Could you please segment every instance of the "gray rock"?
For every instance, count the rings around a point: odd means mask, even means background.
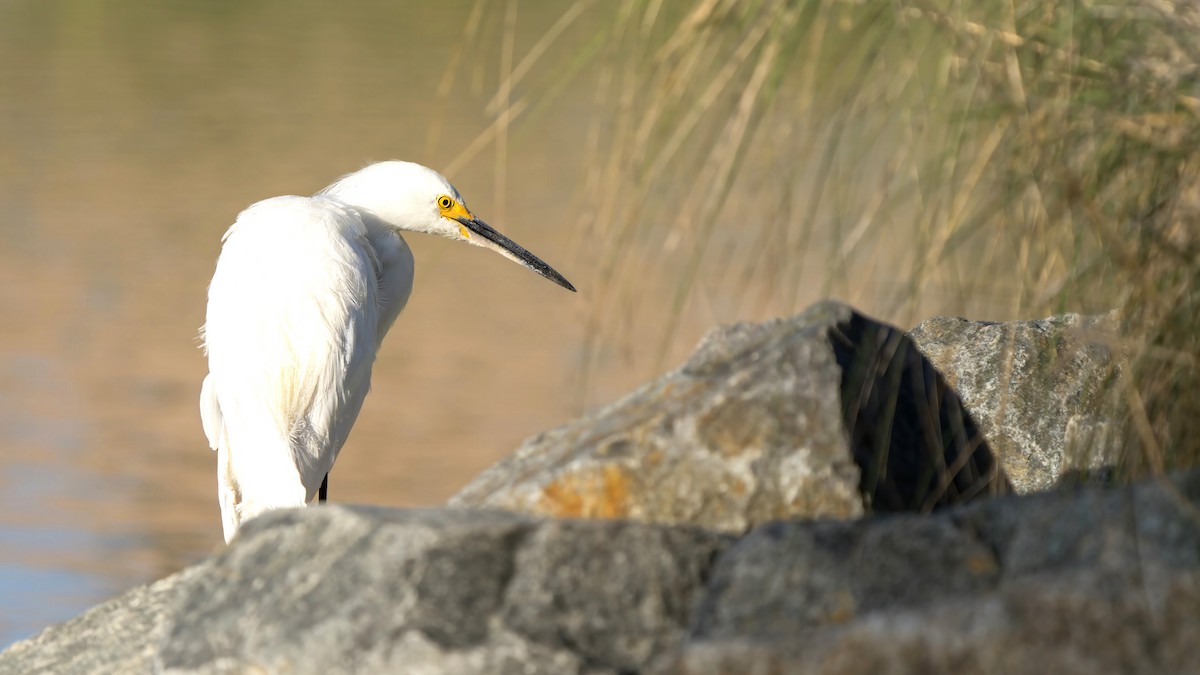
[[[1120,374],[1120,360],[1111,345],[1116,331],[1116,315],[1088,316],[1069,314],[1041,320],[997,323],[942,317],[925,320],[908,335],[953,387],[982,429],[1015,489],[1021,493],[1047,489],[1069,470],[1096,470],[1113,462],[1121,439],[1112,410],[1113,385]]]
[[[925,518],[901,516],[848,523],[780,523],[759,528],[725,553],[718,562],[687,645],[656,663],[659,673],[997,673],[1020,672],[1091,673],[1200,673],[1200,652],[1194,648],[1200,624],[1200,471],[1173,481],[1154,481],[1131,488],[1071,490],[973,504]]]
[[[679,644],[690,619],[694,601],[713,557],[727,542],[705,531],[591,522],[538,522],[510,514],[457,510],[398,511],[329,507],[271,515],[255,522],[226,553],[214,558],[206,575],[189,583],[173,613],[174,620],[159,645],[159,663],[169,672],[258,672],[325,673],[389,672],[536,673],[612,672],[642,668],[650,658]]]
[[[999,673],[1200,673],[1195,637],[1200,631],[1200,470],[1183,476],[1131,486],[1075,488],[946,508],[928,516],[898,514],[851,521],[787,521],[763,525],[738,539],[690,527],[618,521],[552,521],[495,512],[453,509],[410,511],[329,506],[270,514],[250,523],[227,551],[177,576],[134,591],[0,654],[0,672],[338,673],[361,672],[460,673]]]
[[[838,303],[826,301],[791,319],[725,327],[709,334],[686,364],[600,411],[527,441],[517,452],[480,475],[450,501],[453,505],[505,509],[547,516],[628,518],[660,523],[688,523],[735,533],[770,520],[791,517],[854,517],[864,513],[864,503],[875,510],[924,510],[1000,491],[1006,487],[986,445],[955,396],[900,330],[871,320]]]

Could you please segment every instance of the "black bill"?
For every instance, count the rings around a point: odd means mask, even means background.
[[[575,293],[575,287],[564,277],[546,263],[513,241],[497,231],[482,220],[462,217],[457,219],[461,224],[471,231],[494,245],[494,249],[506,257],[527,267],[540,275]]]

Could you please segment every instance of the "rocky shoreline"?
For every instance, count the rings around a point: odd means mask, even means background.
[[[1120,449],[1109,394],[1120,373],[1120,356],[1105,345],[1112,317],[1065,317],[1003,324],[934,318],[908,334],[829,301],[790,319],[722,328],[709,335],[686,364],[600,411],[538,436],[474,480],[444,508],[411,510],[334,506],[275,513],[253,521],[228,549],[182,572],[114,599],[0,653],[0,672],[768,673],[1200,672],[1200,471],[1130,485],[1062,485],[1063,475],[1105,467]]]

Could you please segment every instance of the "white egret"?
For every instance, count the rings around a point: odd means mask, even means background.
[[[285,196],[260,201],[243,211],[223,237],[223,245],[209,289],[206,321],[202,333],[210,367],[199,397],[204,430],[218,458],[218,493],[225,539],[230,542],[241,523],[269,509],[304,506],[319,494],[323,501],[328,474],[357,417],[369,387],[372,365],[381,341],[405,305],[412,289],[414,262],[401,230],[439,235],[491,249],[571,291],[576,289],[554,269],[473,215],[456,189],[437,172],[412,162],[391,161],[372,164],[333,183],[313,197]]]

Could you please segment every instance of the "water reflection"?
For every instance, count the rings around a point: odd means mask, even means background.
[[[405,158],[442,168],[492,121],[482,112],[498,77],[496,17],[487,9],[477,42],[463,45],[462,34],[473,3],[343,3],[335,12],[321,2],[181,3],[132,2],[96,4],[40,1],[0,5],[0,262],[0,644],[6,644],[140,582],[166,575],[210,553],[221,542],[212,457],[199,426],[195,402],[205,366],[196,338],[220,235],[241,208],[269,195],[310,192],[372,159]],[[331,480],[334,500],[399,505],[438,503],[524,437],[570,416],[581,312],[580,301],[496,256],[425,239],[412,242],[418,262],[415,296],[379,358],[372,395]],[[486,151],[451,177],[479,214],[579,279],[587,262],[570,254],[565,243],[579,154],[564,151],[586,122],[567,106],[537,121],[539,133],[511,137],[503,163]],[[556,9],[523,7],[514,46],[525,51],[558,14]],[[464,46],[455,79],[438,95],[448,64]]]
[[[5,604],[5,616],[0,617],[0,645],[6,646],[18,640],[29,638],[44,626],[64,621],[76,615],[81,608],[90,606],[120,590],[102,577],[57,568],[14,565],[0,565],[0,594]],[[70,538],[71,545],[76,548],[87,547],[94,543]],[[0,531],[0,535],[9,540],[9,533]]]

